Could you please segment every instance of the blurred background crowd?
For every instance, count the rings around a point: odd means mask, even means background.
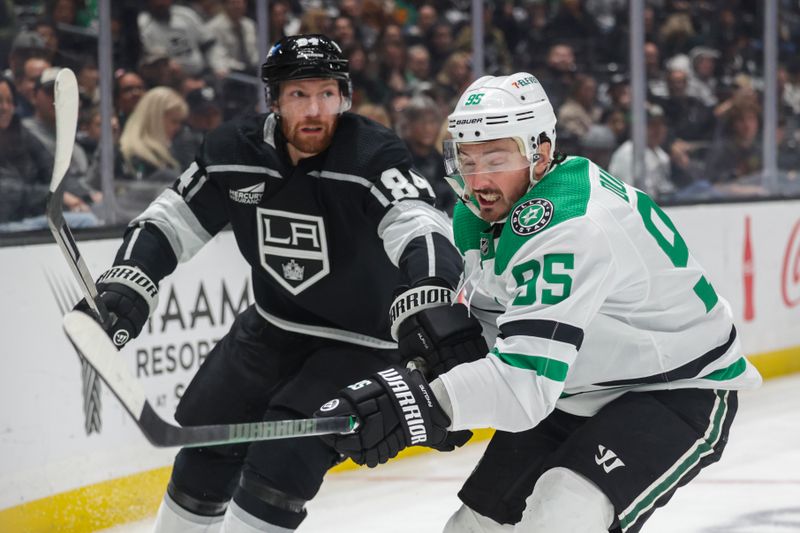
[[[649,192],[664,203],[800,195],[800,0],[779,0],[777,125],[778,191],[763,186],[762,142],[764,71],[763,1],[755,0],[647,0],[645,4],[646,130],[645,170]],[[125,223],[188,166],[206,131],[231,118],[263,109],[263,91],[259,77],[260,56],[253,0],[147,1],[114,0],[111,4],[113,52],[114,223]],[[442,210],[450,212],[455,198],[445,183],[441,143],[446,134],[446,118],[459,94],[473,81],[471,1],[467,0],[272,0],[268,1],[269,43],[296,33],[324,33],[337,40],[349,60],[354,91],[353,110],[394,129],[407,144],[419,171],[435,185]],[[60,66],[74,69],[82,92],[76,150],[66,179],[65,210],[73,228],[104,223],[99,151],[101,124],[98,83],[98,0],[0,1],[0,231],[44,229],[44,201],[53,164],[54,139],[53,82]],[[546,89],[558,117],[558,150],[589,157],[618,177],[633,184],[628,0],[500,0],[483,2],[484,74],[502,75],[524,70],[533,73]]]

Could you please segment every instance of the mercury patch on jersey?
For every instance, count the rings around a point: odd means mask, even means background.
[[[229,196],[233,201],[244,204],[250,204],[252,205],[260,203],[263,197],[265,189],[265,183],[262,182],[257,184],[233,190],[229,190]]]
[[[261,265],[277,282],[293,295],[297,295],[327,275],[330,271],[325,225],[322,217],[262,208],[257,208],[256,212],[258,231],[260,258]]]
[[[541,198],[536,198],[527,201],[517,206],[514,210],[511,217],[511,225],[513,232],[519,235],[526,236],[536,233],[547,226],[552,218],[554,210],[554,206],[549,200]]]

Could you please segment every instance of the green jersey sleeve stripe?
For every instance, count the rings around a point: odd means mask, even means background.
[[[747,364],[745,359],[742,357],[735,362],[727,367],[715,371],[701,378],[717,381],[723,381],[733,379],[745,372]]]
[[[584,333],[582,329],[571,325],[551,320],[535,319],[521,320],[508,322],[501,325],[499,337],[504,338],[515,336],[526,336],[537,337],[572,344],[579,350],[583,341]]]
[[[506,364],[513,367],[528,370],[533,370],[538,374],[549,379],[560,382],[564,382],[566,378],[569,366],[567,363],[545,357],[520,354],[506,353],[501,353],[495,347],[490,352]]]

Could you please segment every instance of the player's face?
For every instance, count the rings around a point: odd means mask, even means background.
[[[507,215],[513,206],[527,192],[530,182],[530,163],[520,152],[518,145],[513,139],[508,138],[479,143],[459,144],[459,164],[462,175],[467,185],[471,190],[479,205],[481,218],[490,222],[498,221]]]
[[[288,142],[290,154],[295,160],[295,152],[299,159],[315,155],[326,149],[331,144],[342,102],[338,81],[331,79],[309,79],[307,80],[294,80],[281,83],[279,97],[274,109],[280,114],[282,131]]]

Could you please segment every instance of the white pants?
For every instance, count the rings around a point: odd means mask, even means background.
[[[526,506],[520,522],[515,525],[500,524],[489,518],[481,515],[464,505],[453,514],[445,526],[444,533],[594,533],[607,532],[614,518],[613,505],[605,494],[592,482],[581,475],[569,469],[558,467],[547,471],[538,480],[531,495],[526,500]]]

